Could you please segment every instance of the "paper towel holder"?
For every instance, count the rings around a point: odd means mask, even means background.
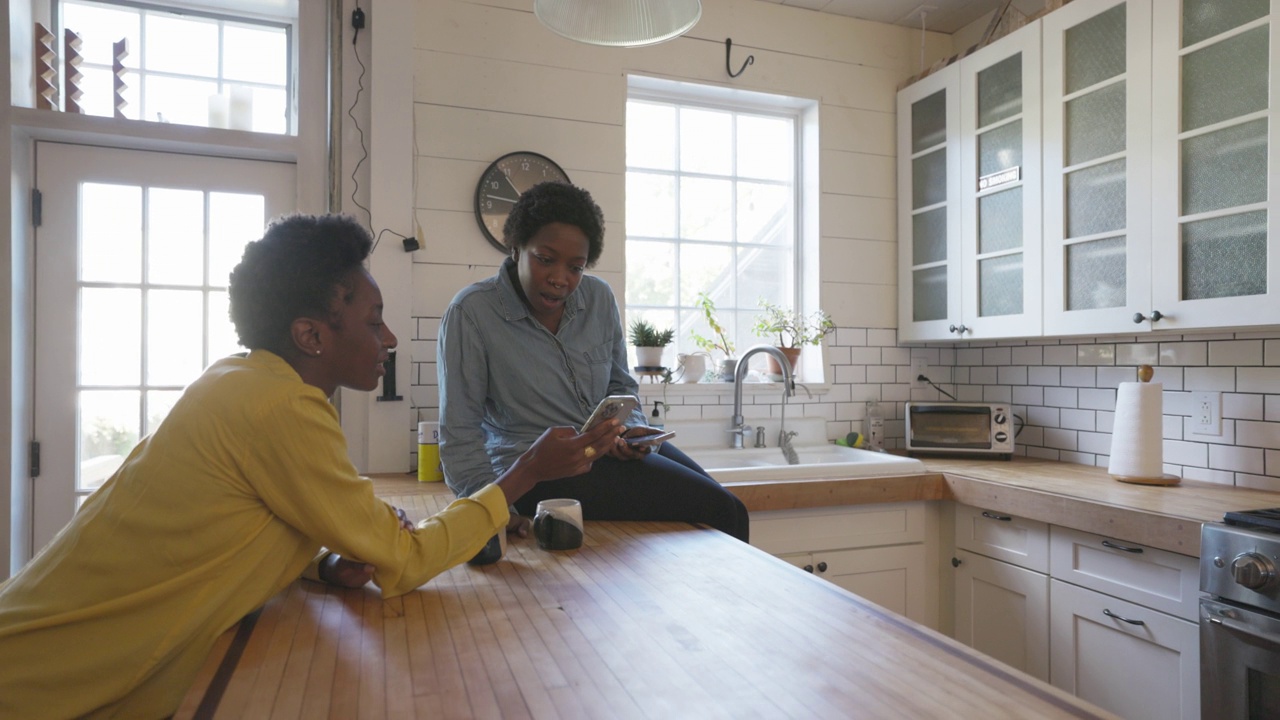
[[[1171,486],[1179,484],[1182,479],[1175,474],[1163,473],[1153,477],[1144,477],[1112,474],[1111,477],[1117,481],[1134,484],[1161,486]],[[1137,371],[1137,376],[1140,383],[1149,383],[1155,373],[1150,365],[1140,365]]]

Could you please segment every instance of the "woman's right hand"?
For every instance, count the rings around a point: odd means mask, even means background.
[[[538,482],[579,475],[589,471],[594,462],[608,453],[623,428],[616,419],[612,419],[580,434],[572,427],[549,427],[497,482],[507,496],[508,504],[512,504]]]

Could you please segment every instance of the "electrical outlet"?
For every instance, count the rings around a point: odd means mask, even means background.
[[[1222,436],[1221,409],[1221,393],[1216,391],[1199,391],[1191,393],[1191,433],[1196,434],[1218,436]]]
[[[923,389],[927,387],[927,383],[919,378],[922,376],[928,376],[928,364],[925,358],[914,357],[910,359],[910,384],[912,389]]]

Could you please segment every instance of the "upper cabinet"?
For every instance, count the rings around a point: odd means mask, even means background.
[[[1280,137],[1272,102],[1280,91],[1275,72],[1280,43],[1268,0],[1182,0],[1179,12],[1156,12],[1153,39],[1153,269],[1158,279],[1154,286],[1152,309],[1164,315],[1155,328],[1179,329],[1280,323],[1280,245],[1275,208]]]
[[[1175,0],[1155,13],[1153,0],[1076,0],[899,93],[900,340],[907,341],[1103,334],[1280,324],[1280,242],[1270,189],[1280,181],[1280,135],[1269,98],[1280,96],[1274,68],[1280,68],[1280,43],[1268,0]],[[913,146],[911,129],[934,96],[945,98],[947,124],[934,146]],[[931,154],[946,158],[946,188],[935,189],[920,205],[921,160]]]
[[[1044,187],[1044,334],[1051,335],[1136,332],[1133,315],[1151,311],[1150,136],[1151,0],[1077,0],[1042,19],[1044,98],[1043,129]]]

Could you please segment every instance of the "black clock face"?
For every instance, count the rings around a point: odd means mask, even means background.
[[[502,241],[503,227],[510,212],[520,195],[538,183],[549,181],[569,183],[567,175],[554,161],[537,153],[521,151],[504,155],[492,163],[482,175],[477,187],[475,198],[475,209],[477,220],[487,240],[504,254],[508,252]]]

